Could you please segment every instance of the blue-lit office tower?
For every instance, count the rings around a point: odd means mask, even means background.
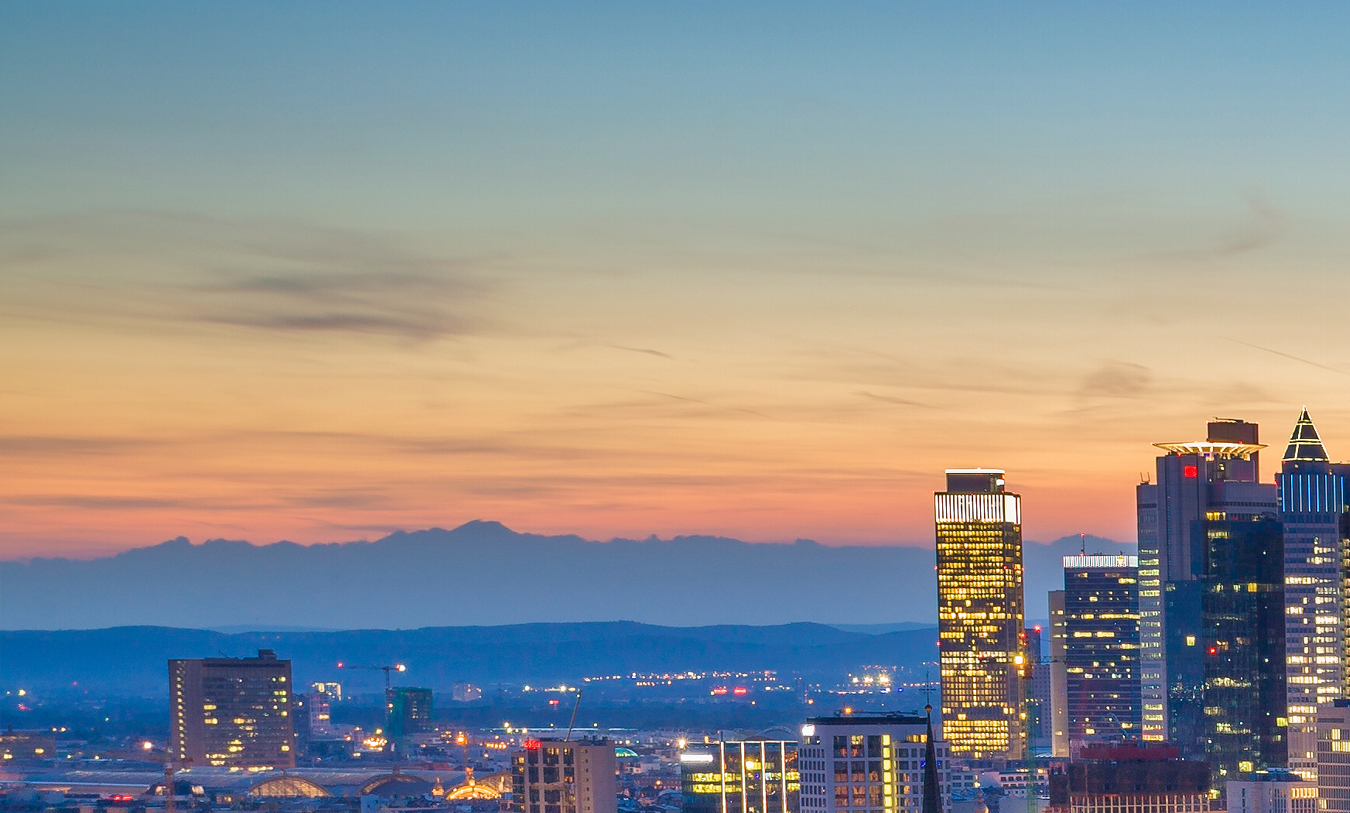
[[[1154,444],[1167,453],[1156,459],[1156,479],[1139,484],[1137,491],[1139,556],[1140,652],[1142,739],[1176,741],[1187,759],[1205,759],[1202,693],[1204,682],[1204,664],[1200,649],[1207,531],[1204,524],[1213,516],[1273,514],[1277,508],[1275,485],[1258,483],[1260,445],[1257,425],[1238,420],[1210,421],[1205,441]]]
[[[1135,556],[1095,555],[1064,556],[1065,650],[1069,739],[1075,743],[1139,738],[1141,723],[1139,657],[1138,562]]]
[[[1286,589],[1286,642],[1289,767],[1309,778],[1316,778],[1317,758],[1316,722],[1319,706],[1329,705],[1346,691],[1345,621],[1343,614],[1346,543],[1346,476],[1350,466],[1331,463],[1306,408],[1298,419],[1283,458],[1277,480],[1284,537]]]

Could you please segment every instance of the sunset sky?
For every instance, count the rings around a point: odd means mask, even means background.
[[[1214,415],[1260,421],[1268,480],[1300,408],[1307,404],[1333,458],[1350,458],[1350,6],[1343,4],[797,4],[223,3],[0,4],[0,558],[100,555],[177,536],[319,543],[494,518],[517,530],[598,538],[717,534],[757,541],[932,545],[932,496],[947,466],[1001,467],[1024,498],[1025,536],[1044,541],[1080,531],[1133,542],[1133,489],[1162,441],[1196,440]]]

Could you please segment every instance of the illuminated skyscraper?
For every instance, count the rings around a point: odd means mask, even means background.
[[[290,768],[295,766],[293,722],[291,716],[291,661],[277,659],[272,650],[259,650],[257,658],[218,658],[169,661],[171,712],[170,760],[195,767],[266,768]]]
[[[1021,758],[1027,746],[1025,732],[1026,711],[1019,669],[1025,658],[1020,495],[1005,493],[1004,471],[985,469],[948,469],[947,491],[935,494],[942,731],[954,756]]]
[[[1144,740],[1177,742],[1186,759],[1205,759],[1204,661],[1201,655],[1202,598],[1207,534],[1205,526],[1211,517],[1249,516],[1276,511],[1275,485],[1258,483],[1259,457],[1258,426],[1243,420],[1209,421],[1206,441],[1154,444],[1168,453],[1156,460],[1156,480],[1138,485],[1137,498],[1141,657],[1142,731]]]
[[[1309,778],[1316,778],[1317,762],[1316,724],[1319,706],[1327,706],[1345,694],[1346,667],[1343,569],[1346,553],[1347,490],[1346,479],[1350,466],[1331,463],[1306,408],[1298,419],[1285,452],[1277,479],[1284,538],[1289,767]]]
[[[1071,741],[1138,739],[1141,721],[1139,665],[1138,559],[1133,556],[1095,555],[1064,556],[1067,698],[1069,734]]]

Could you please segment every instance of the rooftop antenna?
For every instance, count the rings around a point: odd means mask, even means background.
[[[1085,542],[1085,533],[1080,532],[1080,555],[1086,555]]]

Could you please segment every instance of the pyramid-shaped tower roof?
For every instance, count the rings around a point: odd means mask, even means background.
[[[1327,462],[1329,459],[1314,425],[1305,406],[1294,428],[1283,458],[1283,462],[1302,461]]]

